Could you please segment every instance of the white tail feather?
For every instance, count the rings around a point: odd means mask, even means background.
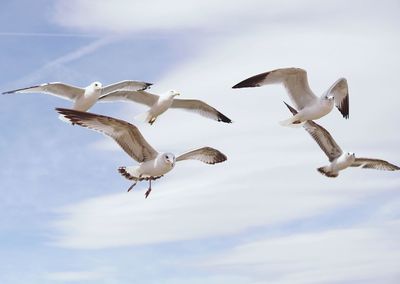
[[[139,180],[140,178],[140,174],[138,170],[139,167],[135,166],[131,166],[133,167],[122,167],[118,168],[118,170],[121,174],[122,175],[126,178],[130,180]]]
[[[317,171],[324,175],[328,177],[334,178],[338,176],[338,173],[336,172],[329,171],[329,167],[326,166],[324,167],[317,168]]]
[[[293,123],[297,121],[298,121],[298,116],[296,115],[292,117],[283,121],[281,121],[278,123],[282,126],[291,127],[296,128],[301,127],[307,122],[305,121],[298,123]]]

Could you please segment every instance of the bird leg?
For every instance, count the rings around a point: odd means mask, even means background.
[[[128,188],[127,192],[130,192],[133,187],[137,184],[138,180],[137,180]]]
[[[149,182],[149,187],[147,191],[145,193],[145,197],[146,199],[149,195],[151,191],[151,183],[152,179],[150,177]]]

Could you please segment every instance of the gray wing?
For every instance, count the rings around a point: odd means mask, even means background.
[[[150,93],[145,91],[117,91],[101,96],[99,99],[100,102],[124,101],[132,101],[149,106],[150,107],[154,105],[158,100],[159,96]]]
[[[356,158],[354,162],[352,163],[351,167],[359,167],[369,169],[386,170],[391,171],[400,170],[400,167],[399,167],[384,160],[377,159],[363,158]]]
[[[333,84],[327,92],[327,95],[334,95],[335,105],[341,113],[342,114],[344,118],[348,119],[349,117],[349,97],[347,80],[344,78],[340,78]]]
[[[231,119],[230,119],[220,112],[214,108],[204,102],[199,100],[185,99],[174,99],[172,103],[171,108],[175,108],[184,109],[184,110],[196,112],[201,115],[215,120],[220,121],[227,123],[232,123]]]
[[[51,83],[47,83],[39,85],[3,92],[3,94],[22,93],[44,93],[56,96],[65,99],[71,100],[73,101],[84,94],[84,89],[70,85],[58,82],[53,82]]]
[[[202,148],[187,152],[177,157],[176,161],[180,161],[184,160],[193,159],[201,161],[208,164],[214,164],[222,162],[227,160],[227,157],[221,152],[213,148],[209,147],[204,147]]]
[[[68,109],[56,108],[56,110],[66,118],[71,121],[72,124],[76,124],[100,132],[113,138],[122,148],[126,153],[138,162],[142,162],[156,158],[158,153],[156,150],[151,147],[141,134],[137,127],[125,121],[106,116],[100,115]]]
[[[341,149],[327,130],[313,121],[307,121],[303,126],[305,129],[312,137],[317,143],[327,156],[328,157],[330,162],[337,158],[343,153]]]
[[[262,86],[264,85],[282,83],[286,89],[292,101],[296,106],[297,109],[302,109],[308,105],[313,103],[318,99],[311,90],[308,83],[307,73],[305,70],[298,68],[281,68],[283,69],[278,69],[253,76],[233,86],[233,88],[256,87]]]
[[[102,95],[105,95],[112,92],[119,90],[129,91],[133,91],[144,90],[148,88],[153,84],[149,83],[140,81],[124,80],[126,81],[123,81],[108,85],[102,88]]]
[[[305,129],[312,137],[328,157],[330,162],[331,162],[342,154],[342,151],[328,131],[324,128],[318,124],[313,121],[307,121],[303,126]],[[294,116],[297,114],[297,110],[285,102],[284,103]]]

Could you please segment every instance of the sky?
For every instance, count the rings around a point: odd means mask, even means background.
[[[311,89],[319,96],[341,77],[348,79],[350,99],[350,120],[345,120],[336,109],[317,122],[329,130],[342,149],[362,157],[381,158],[400,165],[398,125],[399,118],[398,69],[400,62],[400,3],[396,1],[288,1],[237,0],[198,1],[58,0],[18,1],[4,0],[0,12],[0,61],[2,65],[0,92],[56,80],[83,87],[96,80],[106,84],[124,80],[140,80],[154,83],[150,91],[159,94],[175,88],[185,98],[196,98],[206,101],[233,120],[232,124],[219,123],[191,113],[172,110],[164,114],[151,126],[134,120],[135,116],[145,111],[145,107],[132,103],[97,104],[89,111],[124,119],[135,124],[156,150],[179,154],[198,147],[209,146],[219,149],[229,157],[227,162],[211,166],[194,161],[180,162],[171,173],[153,183],[153,191],[148,199],[143,198],[148,184],[140,183],[128,194],[129,182],[119,175],[116,168],[136,164],[109,138],[83,128],[71,126],[60,121],[54,107],[71,107],[71,102],[43,94],[20,94],[0,96],[0,154],[2,161],[0,168],[0,283],[93,283],[108,284],[123,283],[209,284],[317,283],[400,283],[400,177],[399,173],[350,168],[335,179],[329,179],[319,174],[315,169],[329,163],[319,147],[303,129],[284,128],[277,123],[291,115],[281,101],[290,101],[281,85],[250,89],[231,89],[233,85],[252,75],[282,67],[298,67],[307,70]]]

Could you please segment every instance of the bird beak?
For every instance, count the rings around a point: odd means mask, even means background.
[[[182,94],[179,93],[175,93],[175,96],[180,96]]]

